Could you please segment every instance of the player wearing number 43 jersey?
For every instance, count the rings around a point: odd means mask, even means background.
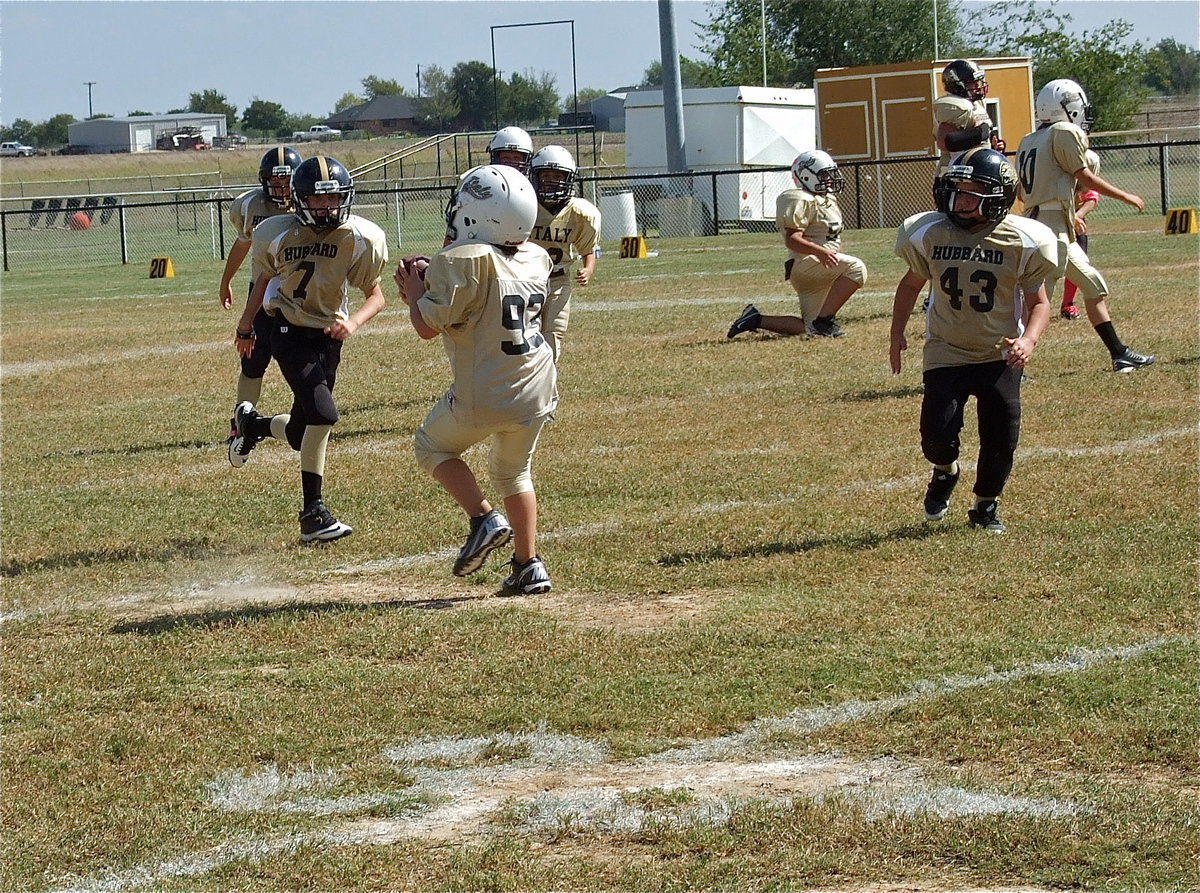
[[[1000,152],[977,147],[954,159],[934,184],[938,211],[909,217],[898,230],[895,252],[910,268],[896,289],[891,326],[890,362],[893,373],[900,373],[902,352],[908,348],[905,329],[917,300],[929,281],[933,284],[926,322],[920,433],[923,455],[935,468],[923,502],[926,520],[942,520],[959,476],[960,435],[967,399],[976,397],[980,441],[974,507],[967,513],[971,525],[998,534],[1005,530],[998,516],[998,502],[1011,471],[1021,426],[1020,376],[1050,318],[1044,281],[1056,271],[1058,251],[1054,235],[1045,225],[1009,214],[1017,194],[1016,171]]]
[[[430,412],[413,438],[417,462],[447,490],[471,520],[469,533],[453,565],[453,574],[463,577],[481,569],[489,553],[513,540],[514,552],[503,588],[511,595],[549,592],[551,581],[536,550],[537,502],[532,480],[532,457],[541,430],[557,402],[556,369],[552,350],[539,328],[552,262],[549,253],[529,240],[539,207],[532,185],[520,172],[508,166],[484,165],[464,173],[448,208],[448,224],[456,239],[433,257],[422,275],[417,264],[402,262],[394,277],[415,331],[426,340],[441,335],[454,374],[451,386]],[[503,500],[504,513],[494,509],[462,455],[468,448],[487,440],[490,445],[488,471],[491,484]]]

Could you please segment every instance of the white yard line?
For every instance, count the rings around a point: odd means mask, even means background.
[[[864,720],[913,704],[978,688],[1004,686],[1024,680],[1081,672],[1112,662],[1132,660],[1189,638],[1171,637],[1103,649],[1075,649],[1064,656],[970,676],[947,676],[915,683],[904,694],[868,701],[857,700],[756,720],[738,732],[630,761],[610,761],[604,744],[545,731],[485,738],[423,738],[386,748],[381,755],[416,783],[403,790],[435,802],[431,809],[379,820],[354,815],[395,795],[395,791],[370,793],[342,800],[323,799],[310,793],[338,783],[333,770],[280,773],[274,765],[250,774],[237,769],[223,774],[207,786],[211,807],[224,810],[346,816],[319,832],[230,841],[204,851],[88,878],[69,878],[53,893],[113,893],[152,886],[172,878],[200,876],[236,861],[262,859],[303,846],[332,848],[388,844],[406,838],[453,840],[485,834],[500,809],[532,834],[568,826],[597,833],[636,833],[649,822],[712,826],[726,823],[742,803],[754,800],[783,805],[800,796],[819,801],[830,795],[857,798],[868,816],[929,815],[946,819],[985,815],[1059,816],[1086,813],[1088,807],[1060,800],[1026,798],[927,783],[925,770],[887,757],[858,761],[825,752],[745,761],[747,753],[761,753],[780,732],[800,736],[822,729]],[[641,791],[679,793],[678,807],[650,811],[634,795]],[[482,755],[505,747],[526,755],[498,764],[479,765]]]

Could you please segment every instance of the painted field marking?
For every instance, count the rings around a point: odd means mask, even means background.
[[[385,748],[382,756],[416,781],[411,789],[434,804],[430,809],[384,820],[343,815],[378,805],[397,794],[386,792],[326,800],[309,792],[336,785],[339,776],[331,770],[281,773],[273,765],[249,774],[241,770],[226,771],[207,786],[210,804],[217,809],[343,816],[323,831],[230,841],[201,852],[88,878],[69,878],[52,893],[112,893],[152,886],[169,879],[202,875],[237,861],[261,859],[304,846],[339,847],[388,844],[409,837],[452,839],[486,832],[487,819],[502,807],[529,832],[557,829],[565,822],[600,833],[637,832],[650,820],[663,821],[664,812],[649,813],[628,795],[642,791],[685,790],[685,806],[664,816],[681,824],[723,825],[741,804],[753,800],[785,805],[798,795],[819,800],[834,794],[861,798],[868,817],[926,814],[944,818],[1007,814],[1048,817],[1085,813],[1087,808],[1061,800],[1024,798],[924,783],[924,770],[885,757],[855,762],[827,752],[750,763],[730,759],[771,746],[771,736],[783,732],[798,735],[866,719],[919,702],[978,688],[1084,671],[1112,661],[1133,660],[1170,645],[1193,641],[1191,637],[1175,636],[1108,648],[1071,650],[1066,656],[973,675],[947,676],[915,683],[906,693],[870,701],[854,700],[753,721],[739,732],[624,762],[610,762],[605,744],[545,731],[469,738],[426,737]],[[498,748],[528,754],[498,765],[472,765]],[[749,786],[756,794],[737,793]]]

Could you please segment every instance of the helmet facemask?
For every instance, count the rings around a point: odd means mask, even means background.
[[[264,192],[269,200],[280,208],[290,208],[292,204],[291,181],[292,167],[285,165],[281,165],[273,168],[270,175],[263,184]]]

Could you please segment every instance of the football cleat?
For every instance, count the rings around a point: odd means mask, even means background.
[[[747,304],[740,315],[730,327],[727,333],[727,338],[731,339],[744,332],[757,331],[761,324],[761,312],[752,304]]]
[[[968,510],[968,520],[971,527],[975,529],[980,529],[993,534],[1004,534],[1006,529],[998,516],[998,501],[993,500],[979,504],[976,508]]]
[[[844,337],[847,333],[836,323],[835,316],[816,317],[807,327],[808,334],[820,337],[828,337],[835,338]]]
[[[551,580],[540,557],[536,556],[523,563],[519,563],[514,555],[510,562],[511,573],[503,582],[503,591],[509,595],[524,594],[528,595],[548,593],[551,589]]]
[[[252,434],[249,429],[252,423],[261,418],[250,401],[243,401],[237,405],[233,422],[234,430],[228,442],[227,451],[230,464],[236,468],[243,467],[253,449],[265,438]]]
[[[959,479],[959,472],[952,473],[935,469],[932,476],[923,501],[924,516],[927,521],[941,521],[945,516],[948,510],[950,497]]]
[[[470,531],[453,565],[452,571],[455,576],[466,576],[478,570],[492,551],[508,543],[512,536],[513,531],[504,515],[495,509],[477,518],[472,518]]]
[[[1074,320],[1078,319],[1080,315],[1077,307],[1073,304],[1063,304],[1060,310],[1060,315],[1063,319],[1070,320]]]
[[[321,500],[316,500],[298,515],[301,531],[300,538],[301,544],[309,544],[315,542],[330,542],[346,536],[353,532],[351,527],[337,520],[325,506]]]
[[[1156,357],[1152,355],[1148,356],[1137,353],[1130,348],[1126,347],[1123,353],[1113,358],[1113,372],[1127,374],[1138,368],[1151,365],[1155,362]]]

